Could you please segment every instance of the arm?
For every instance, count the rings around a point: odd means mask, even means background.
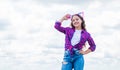
[[[67,30],[65,28],[61,26],[61,22],[57,21],[56,23],[55,21],[55,26],[54,27],[59,31],[65,34],[65,30]]]
[[[88,49],[90,49],[92,52],[95,51],[96,47],[95,43],[93,39],[90,35],[89,33],[88,39],[89,40],[87,40],[90,46]]]
[[[85,50],[87,51],[80,50],[80,53],[84,55],[89,53],[92,52],[90,49]]]
[[[90,46],[86,51],[81,50],[80,53],[84,55],[85,54],[87,54],[94,51],[96,48],[96,46],[93,39],[90,35],[89,33],[88,35],[88,39],[87,40]]]
[[[62,27],[61,25],[64,20],[68,20],[69,18],[67,17],[71,15],[67,14],[66,15],[62,17],[59,21],[55,22],[55,26],[54,27],[59,31],[65,34],[65,32],[66,28]]]

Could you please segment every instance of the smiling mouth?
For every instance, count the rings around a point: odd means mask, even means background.
[[[80,23],[76,22],[73,24],[76,25]]]

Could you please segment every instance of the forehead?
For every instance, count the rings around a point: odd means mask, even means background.
[[[71,18],[74,19],[81,19],[76,15],[75,15]]]

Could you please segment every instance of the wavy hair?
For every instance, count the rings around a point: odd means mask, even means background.
[[[78,16],[82,21],[81,26],[82,29],[86,31],[86,27],[85,22],[82,16],[78,14],[73,14],[75,15],[72,15],[71,20],[71,24],[72,28],[76,28],[72,25],[74,24],[72,22],[73,16]]]

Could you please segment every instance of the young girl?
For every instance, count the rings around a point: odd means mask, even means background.
[[[62,65],[62,66],[61,70],[73,70],[71,69],[78,70],[83,70],[84,66],[84,60],[83,55],[87,54],[94,51],[96,47],[96,46],[91,36],[86,30],[85,26],[85,22],[82,16],[78,14],[76,14],[72,15],[71,20],[71,28],[69,27],[62,27],[61,25],[64,20],[68,20],[69,19],[71,15],[69,14],[67,14],[60,19],[60,20],[55,22],[55,26],[54,27],[59,31],[65,34],[65,51],[63,60]],[[90,46],[87,50],[83,51],[82,49],[85,44],[85,43],[87,40]]]

